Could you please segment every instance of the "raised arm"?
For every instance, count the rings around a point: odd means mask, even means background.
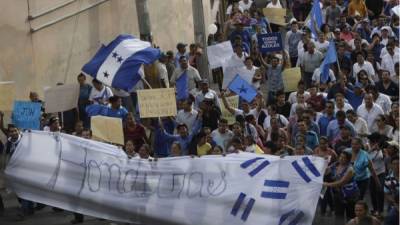
[[[221,91],[221,96],[223,104],[228,111],[233,115],[235,114],[235,110],[230,106],[226,99],[225,95],[225,91]]]
[[[331,187],[340,187],[346,184],[352,179],[353,175],[353,169],[352,171],[351,169],[346,172],[345,176],[343,176],[340,180],[333,182],[324,182],[324,186]]]

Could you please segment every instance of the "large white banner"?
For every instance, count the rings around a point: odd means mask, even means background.
[[[128,159],[117,147],[64,134],[33,131],[24,133],[21,141],[6,168],[7,182],[20,197],[38,202],[97,217],[118,221],[148,224],[204,224],[211,225],[232,224],[311,225],[322,185],[322,178],[327,163],[321,158],[311,156],[279,157],[246,153],[233,154],[225,156],[206,156],[199,158],[181,157],[160,159],[156,161],[137,159]]]

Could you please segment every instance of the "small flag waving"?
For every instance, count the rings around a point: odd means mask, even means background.
[[[314,0],[313,2],[313,6],[310,13],[310,19],[308,23],[307,23],[309,27],[311,30],[313,38],[317,38],[318,36],[318,29],[322,26],[323,22],[322,12],[321,9],[320,5],[319,0]]]
[[[142,41],[130,35],[120,35],[106,46],[103,45],[92,59],[82,68],[82,72],[95,78],[106,85],[121,89],[127,91],[133,87],[141,78],[138,71],[143,64],[151,64],[160,57],[160,49],[152,48],[149,42]]]
[[[228,87],[230,90],[237,94],[248,102],[250,102],[255,98],[257,94],[257,90],[238,75],[236,75],[236,76],[231,82]]]
[[[176,92],[177,92],[176,96],[177,100],[185,100],[189,97],[188,84],[188,77],[186,71],[176,80]]]
[[[337,55],[334,41],[331,41],[329,44],[328,50],[322,63],[320,66],[321,75],[320,78],[321,83],[325,83],[328,81],[329,75],[329,70],[330,64],[335,63],[337,60]]]

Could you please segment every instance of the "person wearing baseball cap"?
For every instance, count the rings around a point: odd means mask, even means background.
[[[176,68],[180,68],[180,66],[179,59],[183,56],[184,56],[188,59],[189,56],[187,52],[186,53],[186,48],[187,44],[186,44],[179,42],[176,47],[177,48],[177,52],[175,56],[175,66]]]

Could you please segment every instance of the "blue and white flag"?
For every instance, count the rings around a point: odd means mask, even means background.
[[[229,89],[237,94],[241,97],[248,102],[250,102],[255,98],[257,94],[257,90],[250,84],[247,81],[240,77],[241,76],[237,74],[236,76],[231,82],[228,87]]]
[[[330,41],[328,49],[324,59],[321,65],[320,66],[321,75],[320,78],[321,83],[326,83],[328,80],[329,76],[329,72],[330,64],[335,63],[337,60],[337,55],[334,41]]]
[[[322,25],[323,24],[323,20],[322,13],[320,5],[319,0],[314,0],[313,2],[313,6],[310,13],[310,19],[308,23],[307,24],[308,26],[311,30],[313,38],[317,38],[318,36],[318,30]]]
[[[139,72],[139,70],[143,64],[151,64],[160,57],[160,50],[151,47],[151,43],[143,41],[130,35],[120,35],[106,46],[103,45],[89,62],[82,67],[82,72],[95,78],[106,85],[128,91],[141,79]]]
[[[177,100],[185,100],[189,97],[188,82],[188,78],[186,70],[176,81],[176,96]]]

